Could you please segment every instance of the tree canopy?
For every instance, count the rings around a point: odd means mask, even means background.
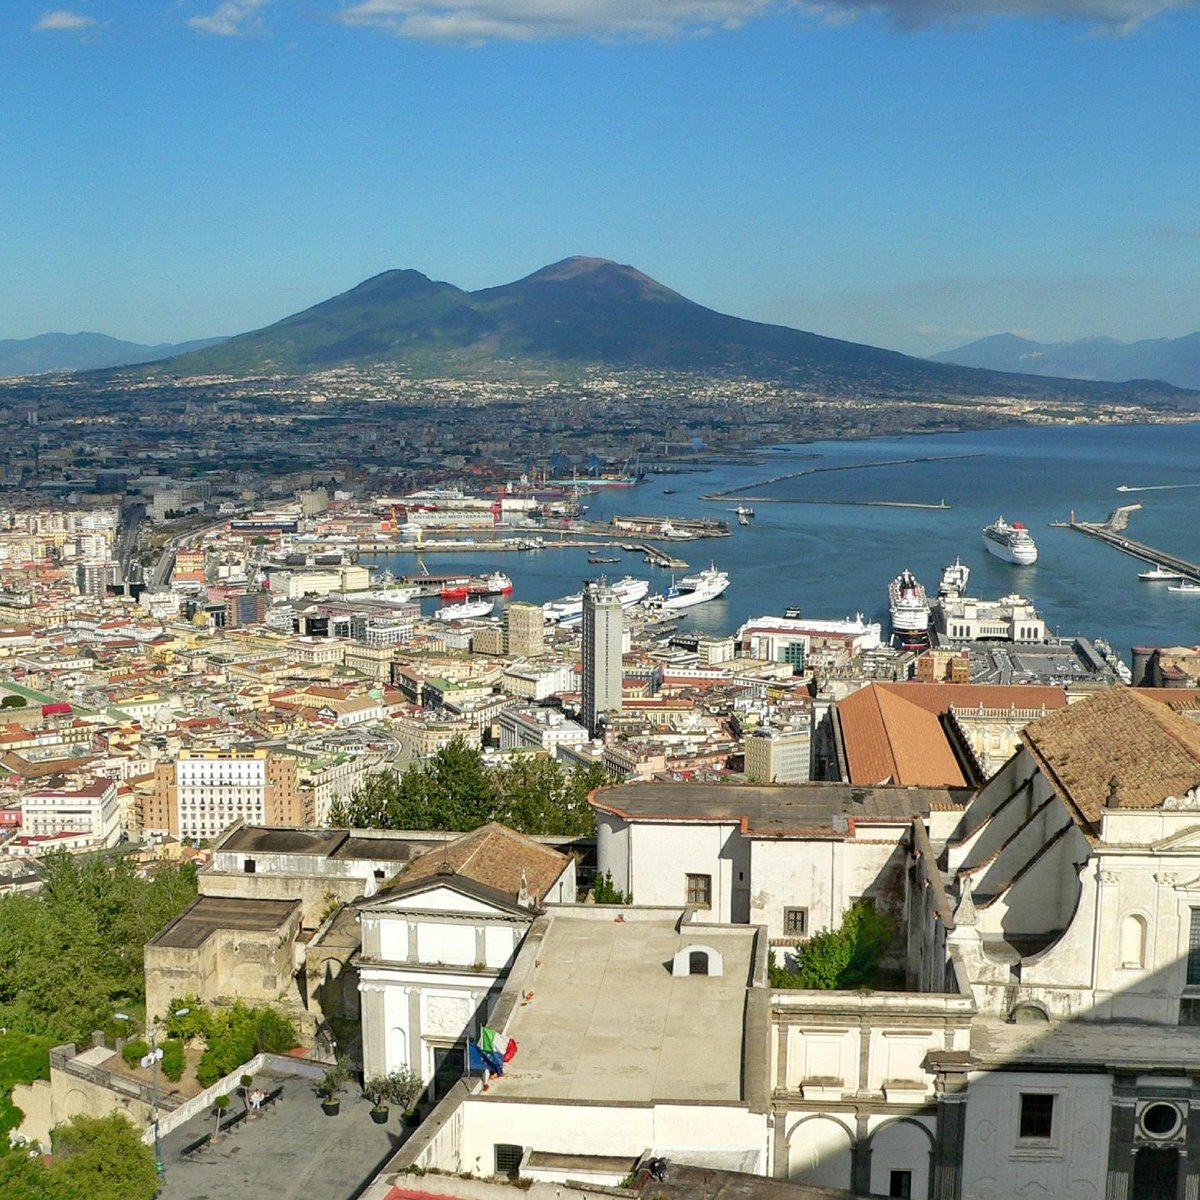
[[[424,829],[467,831],[494,820],[531,835],[587,836],[595,830],[595,816],[586,798],[592,789],[612,781],[599,765],[567,771],[558,761],[540,756],[523,756],[494,769],[485,765],[481,752],[468,746],[462,738],[456,738],[421,764],[411,764],[403,774],[385,772],[373,775],[347,799],[331,806],[331,824],[361,828]]]
[[[16,1154],[0,1157],[0,1194],[7,1200],[77,1200],[81,1196],[93,1200],[152,1200],[159,1188],[152,1150],[141,1143],[138,1132],[124,1115],[117,1112],[100,1119],[82,1115],[52,1130],[54,1154],[50,1163]]]
[[[858,901],[847,911],[840,926],[835,930],[823,930],[813,935],[799,948],[797,964],[793,967],[777,966],[773,954],[769,972],[770,986],[782,989],[847,989],[869,985],[876,975],[881,957],[893,933],[893,924],[890,918],[877,912],[868,902]]]
[[[299,1045],[294,1025],[285,1015],[268,1006],[249,1007],[239,1000],[229,1007],[212,1008],[205,1006],[195,995],[170,1003],[164,1026],[171,1039],[200,1038],[206,1045],[196,1072],[198,1082],[206,1088],[262,1052],[283,1053]]]
[[[78,858],[59,852],[45,858],[46,877],[41,893],[0,897],[0,1024],[25,1033],[47,1034],[62,1040],[83,1040],[93,1029],[109,1027],[115,1007],[136,1002],[144,995],[143,949],[146,942],[197,895],[194,867],[163,867],[147,878],[139,876],[131,859]]]

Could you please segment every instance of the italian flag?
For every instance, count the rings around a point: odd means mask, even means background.
[[[484,1027],[481,1031],[478,1044],[481,1052],[498,1054],[505,1062],[510,1061],[515,1054],[517,1049],[516,1042],[495,1030],[489,1027]]]

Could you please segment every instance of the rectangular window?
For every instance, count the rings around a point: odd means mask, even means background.
[[[515,1178],[519,1173],[523,1152],[522,1146],[513,1144],[502,1144],[498,1143],[494,1145],[495,1165],[495,1175]]]
[[[686,876],[687,882],[686,901],[688,905],[704,908],[711,908],[712,882],[712,876],[705,874],[689,874]]]
[[[784,909],[784,930],[786,934],[803,935],[807,933],[807,908],[789,907]]]
[[[1186,997],[1180,1000],[1179,1024],[1195,1026],[1200,1025],[1200,1000]]]
[[[908,1170],[891,1170],[890,1175],[888,1196],[904,1198],[910,1200],[912,1196],[912,1172]]]
[[[1035,1140],[1050,1141],[1053,1131],[1054,1095],[1042,1093],[1021,1093],[1020,1098],[1019,1136],[1020,1140]]]
[[[256,860],[252,858],[245,858],[243,865],[244,873],[256,873]]]
[[[1190,921],[1186,981],[1188,986],[1195,986],[1200,985],[1200,908],[1191,908],[1190,913]]]

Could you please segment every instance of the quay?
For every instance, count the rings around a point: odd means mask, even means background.
[[[744,502],[761,503],[831,505],[882,507],[943,511],[948,511],[953,507],[942,500],[937,503],[885,500],[778,497],[751,495],[743,495],[739,497]],[[726,497],[722,494],[700,496],[701,500],[720,500]]]
[[[1141,504],[1122,505],[1112,511],[1104,522],[1085,522],[1077,520],[1072,510],[1067,522],[1055,522],[1056,526],[1075,530],[1105,542],[1121,551],[1155,566],[1175,572],[1194,582],[1200,582],[1200,565],[1139,541],[1123,536],[1132,512],[1140,508]]]
[[[870,461],[865,463],[828,465],[808,468],[746,483],[701,497],[705,500],[721,500],[739,497],[753,488],[769,486],[780,482],[821,473],[852,471],[882,467],[957,460],[982,457],[978,452],[949,455],[932,455]]]

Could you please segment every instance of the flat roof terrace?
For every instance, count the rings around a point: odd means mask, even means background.
[[[236,930],[248,932],[270,932],[283,927],[300,906],[299,900],[259,900],[236,897],[200,896],[148,943],[157,948],[196,949],[215,933],[225,930]]]
[[[516,1004],[505,1031],[518,1042],[519,1052],[489,1093],[500,1100],[519,1098],[609,1103],[696,1102],[736,1103],[743,1100],[743,1048],[746,1031],[747,992],[755,962],[756,932],[752,927],[680,924],[680,910],[592,908],[555,910],[535,924],[522,955],[529,972],[513,971],[506,993]],[[672,976],[672,961],[679,950],[692,945],[711,947],[723,957],[723,974]]]
[[[255,1076],[255,1085],[269,1092],[282,1084],[283,1092],[275,1104],[253,1120],[243,1121],[217,1145],[210,1144],[188,1159],[180,1152],[214,1129],[214,1110],[206,1109],[161,1139],[166,1178],[158,1200],[245,1200],[256,1197],[272,1200],[352,1200],[402,1144],[409,1133],[394,1106],[388,1123],[377,1126],[370,1118],[370,1103],[349,1089],[342,1095],[340,1115],[326,1118],[309,1079],[265,1070]],[[233,1096],[229,1116],[242,1110],[242,1098]]]

